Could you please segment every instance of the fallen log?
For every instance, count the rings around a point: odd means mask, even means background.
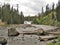
[[[32,34],[39,35],[43,33],[43,30],[41,29],[36,29],[38,30],[30,31],[24,31],[20,32],[20,34],[31,35]]]
[[[58,37],[54,35],[48,35],[46,36],[39,36],[39,40],[43,41],[47,40],[56,39]]]
[[[56,31],[58,32],[48,32],[48,34],[60,35],[60,31]]]

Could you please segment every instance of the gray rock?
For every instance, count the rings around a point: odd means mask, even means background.
[[[19,33],[15,28],[11,28],[9,29],[8,30],[8,36],[18,36],[19,34]]]
[[[7,40],[3,37],[0,37],[0,44],[7,44]]]

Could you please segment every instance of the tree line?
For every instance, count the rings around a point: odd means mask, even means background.
[[[33,23],[37,24],[41,24],[40,23],[39,21],[44,17],[49,16],[49,14],[53,15],[51,16],[51,20],[53,20],[53,21],[52,25],[53,23],[54,25],[55,21],[60,22],[60,0],[59,0],[55,9],[55,5],[56,4],[52,3],[52,7],[49,7],[49,4],[46,5],[46,10],[47,11],[43,12],[44,11],[43,6],[41,10],[43,10],[41,12],[43,13],[38,13],[38,17],[36,16],[34,17],[36,17],[33,22]],[[49,21],[49,20],[48,19],[48,21]],[[41,20],[41,22],[42,22],[42,21]]]
[[[13,8],[13,5],[10,9],[10,5],[9,4],[5,4],[1,7],[0,8],[0,18],[2,21],[7,23],[8,24],[21,24],[19,23],[23,24],[24,22],[24,16],[22,11],[21,10],[20,15],[18,9],[17,10]]]
[[[39,21],[37,20],[42,20],[40,19],[46,16],[50,13],[52,12],[52,16],[51,19],[55,21],[55,20],[60,21],[60,2],[59,0],[56,8],[57,9],[54,8],[55,6],[54,2],[52,5],[52,8],[49,7],[49,4],[46,5],[46,11],[44,13],[44,9],[43,6],[41,10],[43,10],[41,12],[43,13],[38,13],[38,16],[34,15],[36,16],[30,16],[24,17],[24,15],[22,11],[19,13],[18,7],[17,10],[13,8],[13,5],[10,9],[10,4],[5,4],[1,7],[0,8],[0,18],[2,21],[7,23],[8,24],[23,24],[25,20],[26,21],[32,21],[33,24],[39,24]],[[56,12],[56,15],[53,13]],[[53,23],[54,23],[54,22],[53,21]]]

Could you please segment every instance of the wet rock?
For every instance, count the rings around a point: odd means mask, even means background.
[[[19,34],[19,33],[15,28],[11,28],[9,29],[8,30],[8,36],[18,36]]]
[[[7,40],[3,37],[0,37],[0,44],[2,44],[6,45],[7,44]]]

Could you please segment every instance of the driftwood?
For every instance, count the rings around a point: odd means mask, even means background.
[[[19,33],[22,34],[27,34],[28,35],[33,34],[38,35],[43,33],[43,30],[41,29],[36,29],[38,30],[30,31],[23,31]]]
[[[60,34],[60,30],[57,26],[56,28],[47,30],[43,30],[43,34],[47,35],[51,34],[55,34],[56,35]]]
[[[48,40],[57,38],[57,36],[53,35],[48,35],[46,36],[39,36],[39,40]]]
[[[42,30],[45,32],[53,32],[60,31],[60,29],[57,27],[54,28],[54,29]]]
[[[57,32],[48,32],[48,34],[60,35],[60,31],[55,31]]]

